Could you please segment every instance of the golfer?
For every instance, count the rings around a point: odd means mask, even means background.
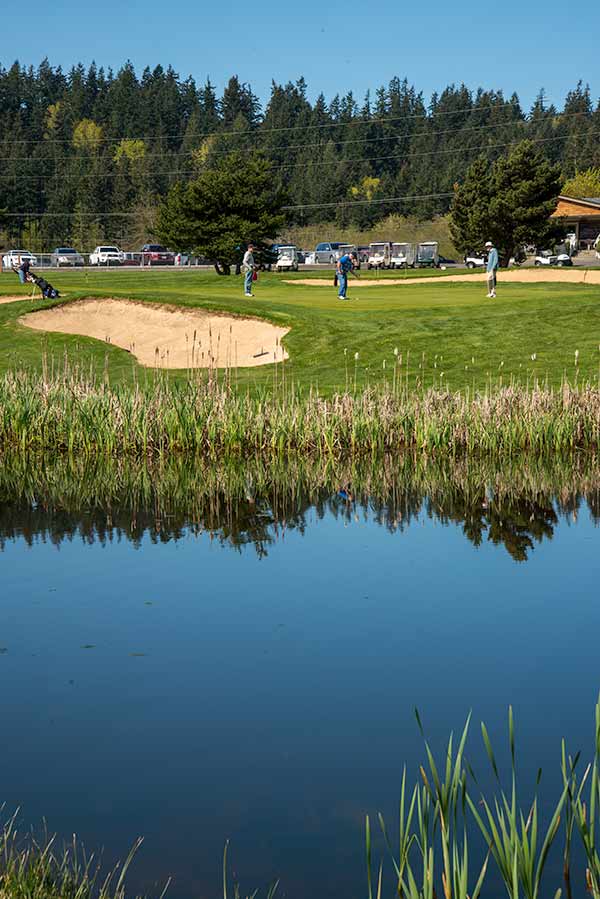
[[[488,255],[486,268],[487,276],[488,291],[487,298],[496,298],[496,274],[499,263],[498,251],[490,240],[485,243],[485,248]]]
[[[242,268],[244,272],[245,297],[252,297],[253,295],[252,291],[253,275],[256,267],[253,253],[254,249],[254,243],[249,243],[243,258]]]
[[[347,298],[348,273],[354,270],[357,262],[356,256],[353,252],[349,254],[346,254],[339,258],[336,264],[337,277],[339,290],[338,291],[338,298],[342,300],[348,299]]]
[[[30,278],[30,260],[26,258],[22,260],[22,261],[17,271],[19,279],[21,284],[25,284]]]

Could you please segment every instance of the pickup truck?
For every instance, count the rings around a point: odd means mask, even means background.
[[[110,246],[105,245],[101,246],[97,246],[94,251],[90,255],[90,265],[98,266],[102,265],[106,266],[115,265],[121,265],[123,261],[124,255],[116,246]]]

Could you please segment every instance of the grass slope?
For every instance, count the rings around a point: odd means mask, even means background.
[[[338,302],[334,287],[312,287],[283,283],[285,276],[261,274],[254,300],[244,300],[241,277],[218,278],[213,272],[119,270],[115,271],[53,273],[52,280],[70,300],[88,296],[112,296],[258,316],[292,328],[285,342],[291,357],[285,368],[297,384],[332,391],[356,380],[358,385],[391,377],[397,347],[404,377],[412,384],[443,384],[453,389],[485,385],[489,380],[506,382],[513,378],[525,385],[537,377],[557,386],[563,378],[598,381],[600,361],[600,287],[557,284],[501,284],[496,301],[486,300],[484,283],[450,283],[440,273],[439,284],[384,286],[354,292],[347,303]],[[35,301],[0,305],[0,373],[18,368],[41,371],[43,356],[58,365],[66,353],[72,362],[107,368],[112,381],[152,378],[152,370],[142,369],[126,351],[86,338],[32,331],[19,324],[18,317],[39,307]],[[238,372],[239,385],[268,386],[273,378],[272,365]],[[12,273],[0,276],[0,296],[20,292]],[[186,371],[174,372],[172,378],[186,378]]]

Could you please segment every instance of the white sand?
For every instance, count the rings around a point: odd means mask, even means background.
[[[506,270],[500,269],[498,273],[498,283],[510,282],[525,283],[571,283],[600,284],[600,270],[592,270],[581,268],[566,268],[546,269],[536,267]],[[419,277],[368,279],[353,278],[349,279],[349,286],[353,289],[358,288],[423,284],[451,282],[474,282],[486,280],[486,274],[477,272],[473,274],[451,275],[432,277]],[[300,284],[308,286],[333,286],[333,273],[331,278],[285,280],[286,284]]]
[[[150,367],[172,368],[245,367],[258,366],[289,358],[280,342],[290,329],[275,326],[263,320],[211,313],[194,309],[114,299],[85,299],[24,315],[19,319],[20,323],[34,329],[86,336],[109,342],[131,352],[141,364]]]

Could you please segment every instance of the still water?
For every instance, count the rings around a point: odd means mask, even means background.
[[[404,763],[412,781],[425,754],[413,710],[417,706],[436,752],[473,709],[470,760],[484,769],[478,721],[485,719],[493,741],[503,746],[507,706],[514,705],[525,787],[541,765],[550,800],[559,782],[560,738],[591,755],[594,704],[600,683],[599,520],[600,478],[593,460],[584,471],[508,473],[478,468],[422,473],[388,470],[384,479],[334,471],[313,481],[279,469],[275,483],[248,470],[212,481],[207,471],[105,473],[36,462],[0,475],[0,665],[3,742],[0,797],[29,826],[47,818],[49,828],[66,838],[75,831],[89,849],[103,848],[107,862],[124,856],[138,834],[145,838],[128,880],[132,889],[155,893],[171,875],[170,897],[218,896],[223,845],[229,839],[232,869],[248,889],[279,877],[286,896],[364,897],[364,816],[382,810],[392,827]]]

